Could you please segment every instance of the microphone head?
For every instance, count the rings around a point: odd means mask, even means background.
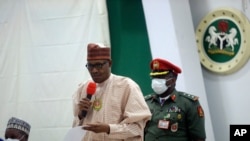
[[[92,82],[89,82],[86,90],[87,94],[93,95],[95,93],[96,89],[96,83]]]

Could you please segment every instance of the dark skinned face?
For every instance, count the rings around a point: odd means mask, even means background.
[[[27,137],[25,133],[21,131],[16,129],[8,128],[7,130],[6,128],[5,135],[5,139],[11,138],[12,139],[20,139],[20,141],[27,141]]]
[[[112,61],[110,60],[89,60],[86,65],[87,68],[94,82],[99,83],[101,83],[108,79],[111,73],[111,67]]]
[[[166,79],[167,81],[165,85],[169,87],[167,91],[166,91],[160,95],[158,96],[163,97],[165,97],[169,95],[174,91],[176,83],[176,78],[172,73],[172,72],[167,73],[169,74],[164,75],[160,75],[152,77],[153,80],[153,78]]]

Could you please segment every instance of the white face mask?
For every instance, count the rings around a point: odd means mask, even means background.
[[[9,138],[4,141],[21,141],[18,139],[13,139]]]
[[[19,141],[23,139],[24,135],[19,139],[14,139],[8,138],[4,141]]]
[[[152,78],[151,86],[155,93],[159,95],[165,92],[168,88],[166,85],[167,80],[165,79],[154,78],[153,80]]]

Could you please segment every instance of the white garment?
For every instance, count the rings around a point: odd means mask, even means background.
[[[88,131],[87,130],[83,141],[129,141],[142,141],[144,136],[144,128],[147,122],[151,117],[151,113],[145,101],[142,93],[139,86],[135,82],[129,78],[112,74],[111,75],[108,80],[102,83],[98,83],[96,93],[93,95],[91,100],[94,101],[94,99],[101,99],[102,103],[102,108],[98,111],[92,109],[88,111],[87,115],[84,119],[83,124],[100,122],[109,124],[110,128],[110,134],[102,133],[98,133],[98,134]],[[77,126],[79,124],[78,113],[79,113],[78,104],[81,99],[86,97],[86,85],[82,84],[74,96],[74,114],[75,118],[73,126]]]

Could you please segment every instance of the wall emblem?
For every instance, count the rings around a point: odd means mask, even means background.
[[[226,8],[220,8],[210,13],[205,17],[201,21],[196,30],[196,42],[198,47],[198,51],[202,65],[209,70],[216,73],[224,74],[228,74],[236,71],[246,63],[250,55],[250,51],[249,47],[250,43],[249,38],[248,41],[246,37],[250,35],[250,27],[249,23],[244,15],[238,11],[234,9]]]

